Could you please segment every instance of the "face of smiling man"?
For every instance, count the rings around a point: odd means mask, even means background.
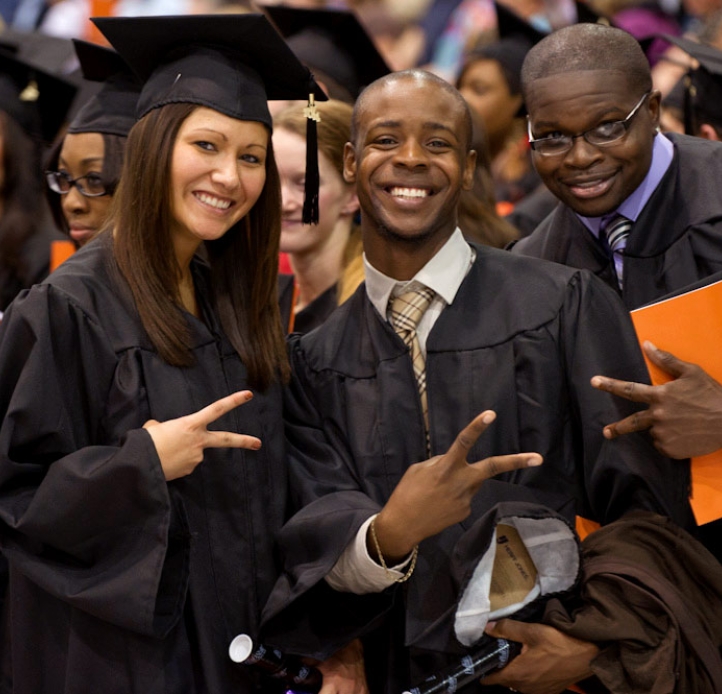
[[[356,117],[356,142],[346,146],[344,178],[349,182],[355,182],[361,207],[365,250],[370,260],[381,272],[389,251],[397,248],[431,257],[453,232],[457,224],[457,206],[461,190],[471,188],[476,154],[469,150],[464,101],[429,78],[410,75],[386,80],[374,86],[365,94]]]
[[[541,178],[554,195],[578,214],[590,217],[598,217],[612,212],[633,193],[645,178],[651,163],[655,131],[659,117],[659,93],[651,92],[631,119],[625,135],[619,140],[603,147],[590,144],[582,137],[576,137],[569,152],[547,156],[534,151],[533,162]],[[609,122],[625,119],[643,95],[641,91],[632,89],[624,75],[613,70],[592,70],[558,74],[536,80],[528,88],[526,98],[532,135],[537,139],[559,134],[575,136]]]

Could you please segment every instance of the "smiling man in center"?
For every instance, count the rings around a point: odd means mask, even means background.
[[[602,424],[638,406],[590,387],[590,378],[597,373],[633,374],[644,379],[645,368],[635,342],[631,322],[611,290],[591,274],[485,247],[468,245],[456,223],[460,191],[470,184],[474,161],[469,110],[458,91],[431,73],[414,70],[388,75],[369,86],[355,106],[351,143],[346,146],[344,178],[356,185],[362,213],[366,283],[318,329],[290,340],[292,375],[285,408],[291,486],[297,512],[280,534],[286,571],[277,584],[264,616],[272,644],[291,649],[292,630],[282,611],[297,599],[318,601],[313,622],[322,650],[303,655],[323,654],[322,621],[331,619],[337,635],[359,617],[370,692],[397,694],[449,662],[447,650],[429,642],[433,626],[455,598],[449,563],[458,541],[497,501],[530,501],[558,511],[572,523],[577,514],[606,524],[633,509],[649,509],[690,525],[684,468],[660,456],[645,433],[606,441]],[[596,646],[563,636],[551,627],[507,621],[496,624],[503,635],[525,643],[528,650],[503,672],[498,681],[527,692],[551,691],[588,676]],[[377,600],[388,596],[396,583],[405,585],[382,618]],[[305,635],[299,646],[313,651]]]

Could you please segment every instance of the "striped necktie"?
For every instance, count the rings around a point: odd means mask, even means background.
[[[427,449],[429,446],[429,430],[425,361],[417,335],[417,328],[419,321],[431,302],[435,294],[433,290],[418,284],[417,287],[391,300],[389,307],[389,318],[395,330],[410,350],[414,373],[419,393],[426,432],[427,442]]]
[[[612,252],[619,286],[622,288],[623,281],[622,262],[617,262],[615,255],[621,259],[632,227],[632,221],[621,215],[616,215],[604,229],[610,249]]]

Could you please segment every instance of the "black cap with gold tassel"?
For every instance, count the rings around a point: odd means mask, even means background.
[[[143,83],[137,109],[139,119],[153,109],[172,103],[192,103],[210,108],[233,118],[260,122],[272,129],[272,121],[267,100],[301,100],[310,95],[308,106],[307,195],[308,218],[312,224],[318,222],[318,173],[316,123],[319,119],[314,100],[325,101],[327,97],[307,67],[303,65],[264,15],[252,13],[235,15],[198,15],[98,18],[92,20]]]
[[[51,143],[62,126],[77,90],[73,84],[62,77],[50,74],[39,67],[4,50],[0,50],[0,109],[13,118],[31,138],[47,143]]]

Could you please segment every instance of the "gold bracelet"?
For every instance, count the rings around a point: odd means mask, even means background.
[[[387,576],[393,576],[392,572],[388,568],[380,548],[375,529],[375,523],[376,517],[374,517],[370,524],[371,537],[376,551],[378,555],[379,561]],[[400,577],[394,577],[394,582],[399,583],[405,582],[410,578],[414,571],[416,566],[418,554],[418,545],[415,545],[412,551],[410,563],[409,567],[404,575]]]

